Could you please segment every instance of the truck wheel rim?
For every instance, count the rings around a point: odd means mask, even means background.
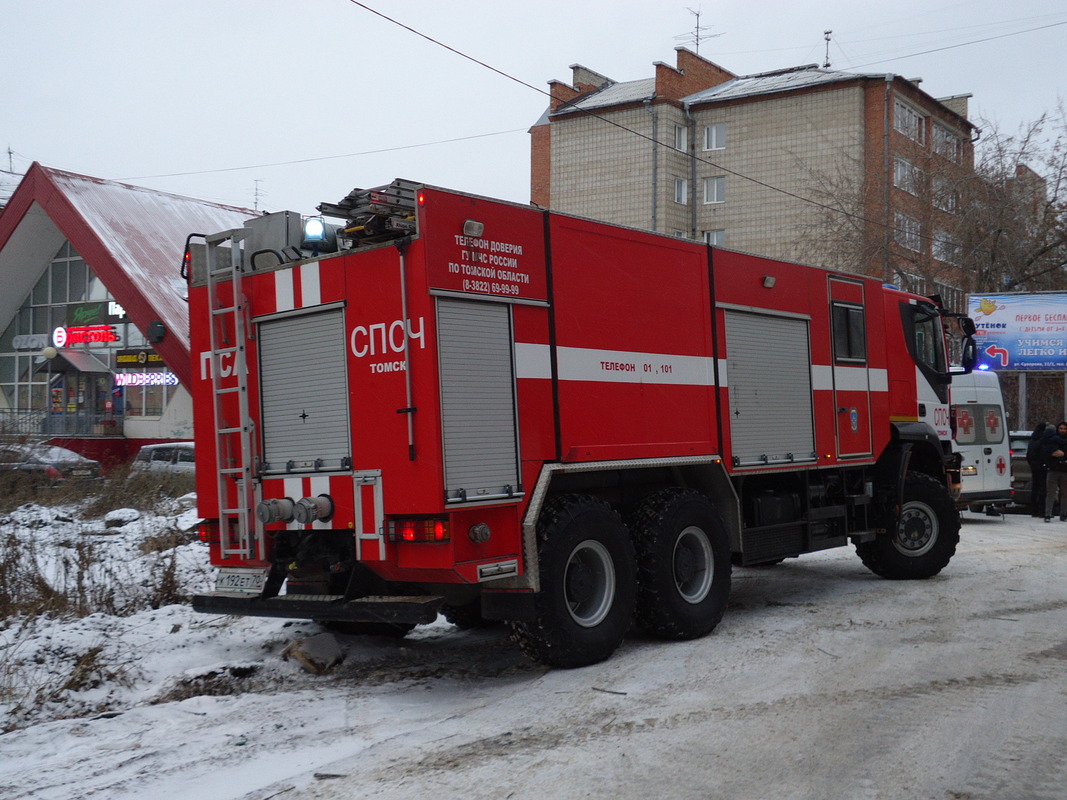
[[[907,556],[916,557],[927,553],[934,545],[938,537],[938,519],[932,508],[925,503],[913,502],[905,505],[901,513],[896,536],[892,542],[898,551]]]
[[[590,540],[580,543],[572,552],[567,563],[564,581],[564,598],[571,618],[580,626],[590,628],[600,624],[609,614],[615,594],[615,570],[609,551],[599,542]]]
[[[712,585],[714,572],[714,558],[708,538],[703,530],[695,526],[690,526],[683,530],[676,541],[673,556],[673,574],[676,588],[681,598],[691,604],[697,604],[707,597]]]

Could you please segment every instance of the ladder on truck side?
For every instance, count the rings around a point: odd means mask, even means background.
[[[222,558],[235,557],[246,559],[262,558],[264,553],[263,533],[253,524],[256,493],[253,448],[253,423],[250,416],[246,343],[252,337],[242,282],[245,263],[243,241],[251,233],[246,229],[235,229],[207,236],[206,270],[210,324],[210,372],[214,429],[221,552]],[[229,374],[235,376],[235,384],[223,386],[223,359],[229,359]],[[226,283],[231,285],[232,297],[224,300],[220,295],[220,286]],[[236,402],[228,401],[229,395],[235,395]]]

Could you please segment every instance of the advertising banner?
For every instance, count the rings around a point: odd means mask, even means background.
[[[970,295],[968,312],[978,328],[975,337],[978,347],[978,367],[1001,371],[1067,371],[1067,293],[1006,293]]]

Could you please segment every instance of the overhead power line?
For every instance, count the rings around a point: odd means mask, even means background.
[[[859,215],[855,214],[798,194],[737,171],[703,157],[679,150],[669,143],[660,141],[649,135],[633,129],[590,110],[574,106],[575,111],[582,113],[614,127],[658,145],[666,147],[729,174],[767,189],[812,205],[862,221],[872,222]],[[520,85],[533,90],[551,99],[551,93],[444,43],[356,0],[348,0],[353,4],[397,26]]]
[[[440,140],[344,154],[315,157],[285,161],[214,169],[152,175],[134,176],[114,179],[120,181],[125,181],[210,174],[299,164],[356,157],[465,141],[520,132],[525,132],[528,128],[519,128]]]
[[[574,110],[648,141],[680,153],[699,162],[769,190],[824,210],[889,231],[897,231],[895,226],[801,195],[730,168],[703,157],[680,150],[670,143],[657,140],[651,136],[635,130],[588,109],[572,106]],[[353,4],[380,18],[471,62],[483,67],[511,81],[552,99],[551,93],[436,39],[373,8],[358,0],[348,0]],[[897,60],[942,50],[951,49],[1049,28],[1065,25],[1064,21],[1015,32],[948,46],[886,60]],[[926,241],[936,241],[934,236],[919,234]]]
[[[905,55],[885,58],[863,64],[851,65],[850,69],[856,69],[877,64],[901,60],[944,51],[1028,33],[1067,25],[1067,20],[1027,29],[996,35],[926,50]]]

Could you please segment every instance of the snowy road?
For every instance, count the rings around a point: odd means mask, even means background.
[[[868,574],[850,548],[811,555],[768,569],[735,569],[731,606],[715,634],[700,641],[671,644],[633,636],[609,662],[580,670],[551,672],[527,663],[509,643],[502,627],[464,633],[441,621],[398,642],[342,636],[347,661],[330,677],[310,677],[277,656],[286,642],[317,626],[198,617],[177,606],[145,613],[108,638],[125,639],[147,688],[117,717],[52,721],[0,736],[0,796],[7,798],[141,800],[230,800],[380,798],[537,798],[687,798],[743,800],[1063,800],[1067,791],[1067,526],[1017,515],[1000,520],[967,513],[958,555],[941,576],[925,582],[889,582]],[[201,690],[234,691],[242,693],[177,698]]]

